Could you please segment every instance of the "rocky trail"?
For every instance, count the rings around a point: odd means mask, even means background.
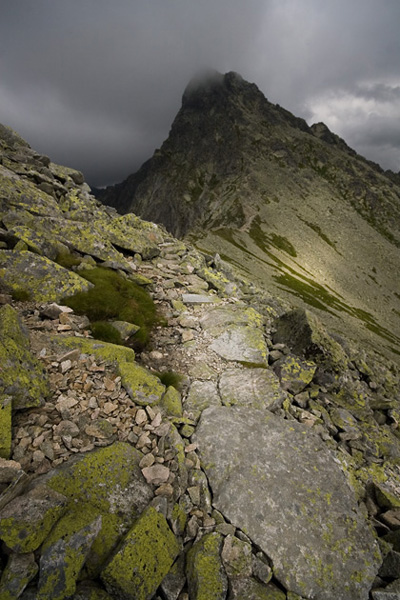
[[[391,599],[400,597],[400,447],[399,370],[395,364],[329,332],[311,312],[290,307],[241,278],[217,256],[206,256],[155,226],[130,215],[122,217],[93,201],[78,173],[39,161],[31,150],[10,139],[3,144],[0,216],[0,271],[5,288],[0,297],[1,418],[0,503],[0,599],[45,600],[202,600]],[[139,351],[131,349],[136,334],[117,322],[126,339],[124,347],[93,338],[90,320],[67,307],[62,300],[91,285],[78,274],[101,265],[148,290],[163,318],[152,330],[148,345]],[[67,268],[56,264],[54,250],[61,246],[80,261]],[[30,298],[21,298],[22,283]]]

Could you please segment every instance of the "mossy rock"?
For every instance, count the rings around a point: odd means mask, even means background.
[[[22,409],[39,406],[49,393],[49,387],[47,377],[44,370],[39,362],[31,353],[29,349],[29,338],[20,321],[17,312],[9,305],[4,305],[0,310],[0,359],[1,369],[0,374],[1,406],[1,420],[4,426],[8,427],[10,404],[8,399],[12,397],[12,409]],[[7,431],[3,431],[2,439],[7,439]]]
[[[169,386],[166,391],[161,400],[160,407],[165,411],[168,416],[173,417],[182,417],[183,413],[183,409],[182,404],[181,395],[175,387]]]
[[[56,469],[43,476],[46,485],[64,495],[70,503],[86,505],[91,505],[103,513],[119,514],[120,518],[124,515],[134,520],[139,512],[145,508],[152,497],[152,492],[149,486],[145,481],[138,465],[142,457],[141,453],[129,444],[121,442],[116,442],[112,445],[94,450],[76,458],[71,459]]]
[[[275,322],[276,332],[273,337],[274,343],[284,343],[290,347],[295,353],[312,359],[325,368],[335,371],[344,371],[348,366],[348,360],[345,352],[338,342],[331,337],[317,317],[307,310],[299,308],[284,314]]]
[[[0,276],[11,290],[21,289],[21,280],[23,284],[23,289],[29,292],[31,299],[38,302],[60,302],[62,298],[72,296],[78,292],[86,291],[93,286],[85,279],[53,262],[47,258],[28,251],[17,252],[13,251],[0,250]]]
[[[122,346],[88,338],[72,337],[67,336],[65,337],[56,336],[52,338],[53,345],[66,350],[70,350],[76,348],[80,349],[82,354],[94,355],[100,360],[114,362],[118,365],[122,363],[134,363],[135,359],[135,353],[132,349]]]
[[[0,395],[0,457],[2,458],[9,459],[11,455],[12,433],[12,397],[10,396]]]
[[[305,361],[292,354],[289,354],[275,363],[274,368],[278,375],[283,389],[289,391],[294,394],[297,394],[301,392],[311,383],[317,368],[315,363],[311,361]]]
[[[12,550],[19,553],[27,553],[37,550],[42,543],[47,537],[54,525],[66,510],[67,500],[63,495],[43,485],[39,485],[28,493],[15,499],[4,507],[0,512],[0,538]]]
[[[142,406],[150,405],[154,405],[159,403],[165,391],[165,386],[161,384],[160,380],[144,368],[136,364],[130,363],[119,364],[119,370],[122,380],[122,384],[134,402]]]
[[[2,574],[0,584],[0,598],[3,600],[14,600],[20,597],[23,591],[31,580],[34,578],[37,573],[39,568],[35,561],[35,557],[33,553],[17,554],[11,553],[8,558],[7,564]]]
[[[164,516],[156,511],[154,507],[148,507],[134,524],[129,532],[125,537],[119,549],[101,574],[101,578],[107,590],[112,597],[122,598],[126,600],[148,600],[152,598],[163,579],[167,575],[180,551],[180,545],[170,529]]]
[[[227,591],[227,580],[220,557],[220,553],[222,544],[222,535],[215,533],[209,533],[202,537],[189,551],[187,557],[187,574],[189,594],[191,599],[196,600],[225,600]]]
[[[72,596],[75,592],[77,580],[91,547],[99,532],[101,525],[101,518],[93,515],[90,523],[86,524],[82,527],[82,522],[78,519],[66,529],[60,528],[50,534],[41,550],[39,580],[38,585],[37,600],[46,600],[50,597],[54,600],[63,600]]]

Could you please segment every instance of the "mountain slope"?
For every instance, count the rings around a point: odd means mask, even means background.
[[[398,177],[361,157],[322,123],[310,126],[284,109],[269,102],[254,84],[249,84],[234,72],[223,75],[216,73],[205,81],[192,81],[183,94],[182,106],[175,119],[168,138],[154,156],[124,182],[103,192],[100,199],[123,212],[132,211],[147,219],[163,224],[176,236],[187,237],[205,252],[218,253],[246,275],[270,291],[297,305],[312,305],[332,329],[340,333],[347,333],[393,356],[400,352],[400,292],[395,276],[400,260],[400,189]]]

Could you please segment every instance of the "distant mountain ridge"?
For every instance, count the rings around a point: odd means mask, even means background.
[[[400,183],[398,174],[383,171],[379,166],[360,156],[321,122],[311,126],[283,108],[268,101],[257,87],[232,72],[224,75],[215,73],[204,80],[192,80],[183,94],[182,105],[173,123],[167,140],[141,168],[123,182],[102,192],[99,199],[123,212],[133,212],[146,219],[162,224],[177,237],[187,237],[204,251],[221,256],[270,291],[296,304],[311,305],[322,313],[330,326],[339,333],[350,330],[354,336],[395,355],[400,352],[400,290],[395,278],[400,260]]]

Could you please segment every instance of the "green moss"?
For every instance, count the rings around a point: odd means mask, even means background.
[[[23,302],[32,300],[32,294],[27,290],[21,287],[16,286],[12,289],[11,293],[13,300]]]
[[[168,387],[166,392],[163,396],[160,403],[161,407],[166,411],[167,416],[174,417],[182,417],[183,411],[182,405],[181,396],[179,392],[176,388],[171,386],[172,387]]]
[[[173,371],[167,371],[165,372],[155,372],[154,375],[158,377],[163,385],[167,387],[173,387],[179,391],[183,378],[183,376]]]
[[[81,263],[82,258],[77,256],[77,255],[72,253],[66,252],[61,252],[56,255],[55,262],[56,262],[61,266],[67,269],[71,269],[72,267],[80,265]]]
[[[79,273],[95,286],[89,290],[77,294],[63,301],[78,314],[86,314],[91,321],[104,321],[112,319],[124,321],[137,325],[140,329],[134,338],[134,348],[141,349],[148,343],[150,332],[153,326],[161,321],[151,296],[140,286],[110,269],[98,267],[90,270],[84,270]]]
[[[121,335],[113,325],[106,321],[95,321],[97,322],[92,322],[90,326],[92,334],[96,339],[110,343],[118,345],[123,345],[123,340]]]
[[[180,550],[179,544],[169,527],[164,516],[150,506],[142,514],[126,536],[119,550],[102,572],[101,577],[109,593],[114,597],[122,597],[126,600],[146,600],[152,598],[163,579],[169,571]]]

